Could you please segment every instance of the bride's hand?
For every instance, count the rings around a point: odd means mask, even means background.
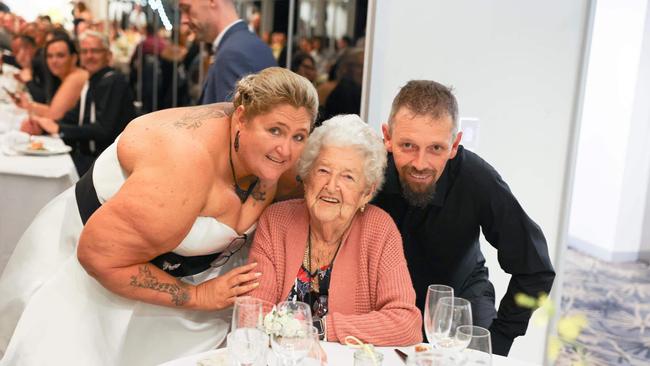
[[[261,273],[252,271],[258,263],[251,263],[234,269],[222,275],[197,286],[196,293],[197,308],[211,310],[221,310],[234,304],[236,297],[244,295],[251,291],[259,286],[258,279]]]

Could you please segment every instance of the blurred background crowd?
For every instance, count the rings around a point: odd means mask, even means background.
[[[107,35],[110,52],[110,66],[125,75],[133,94],[136,113],[141,114],[170,107],[194,105],[198,102],[212,58],[212,45],[199,41],[188,25],[182,22],[178,1],[102,1],[100,15],[94,13],[98,5],[81,1],[69,3],[70,13],[40,14],[34,19],[27,19],[4,3],[0,3],[0,48],[2,52],[2,63],[13,66],[19,70],[14,77],[19,83],[18,90],[1,91],[20,97],[17,93],[26,91],[34,102],[50,105],[64,79],[77,67],[84,68],[79,59],[79,38],[87,29]],[[364,53],[364,40],[367,6],[367,0],[310,0],[296,1],[266,0],[262,1],[234,1],[239,15],[248,25],[249,29],[269,47],[278,65],[286,67],[310,80],[318,90],[320,102],[320,121],[339,113],[359,113],[360,109]],[[69,46],[62,47],[60,54],[47,51],[48,45],[54,40],[70,40]]]

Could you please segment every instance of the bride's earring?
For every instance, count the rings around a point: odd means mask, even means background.
[[[239,129],[236,133],[234,140],[234,142],[233,146],[235,151],[238,152],[239,150],[239,141],[240,133]]]

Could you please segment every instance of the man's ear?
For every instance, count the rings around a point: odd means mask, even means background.
[[[392,142],[390,132],[390,127],[386,124],[382,124],[382,132],[384,139],[384,143],[385,147],[388,152],[392,152]]]
[[[452,159],[456,156],[462,137],[462,131],[459,131],[452,145],[452,150],[450,154],[450,159]]]

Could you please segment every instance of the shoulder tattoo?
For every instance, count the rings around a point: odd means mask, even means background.
[[[227,116],[224,110],[217,108],[213,106],[202,106],[189,109],[181,118],[173,122],[174,127],[188,129],[195,129],[200,128],[205,119],[218,118],[222,118]]]

